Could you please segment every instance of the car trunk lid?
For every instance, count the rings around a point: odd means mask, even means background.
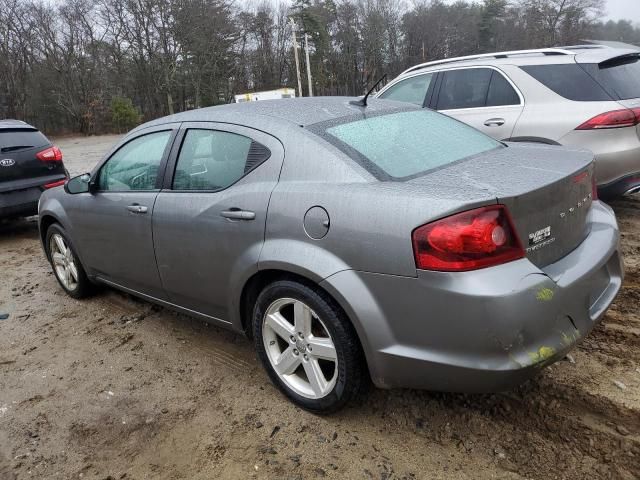
[[[456,163],[408,182],[436,188],[441,194],[447,191],[455,192],[456,197],[462,196],[472,203],[483,198],[506,206],[529,260],[537,266],[542,267],[557,261],[578,246],[590,232],[587,218],[592,199],[593,155],[587,152],[552,146],[528,144],[509,144],[508,148],[499,149]]]

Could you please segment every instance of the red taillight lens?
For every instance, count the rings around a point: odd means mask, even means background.
[[[66,183],[67,179],[65,177],[65,179],[47,184],[46,183],[43,187],[46,189],[48,189],[63,185]]]
[[[468,271],[496,265],[519,259],[524,257],[524,251],[514,229],[506,208],[502,205],[493,205],[464,212],[424,225],[413,231],[412,238],[416,267],[420,269],[442,271]]]
[[[36,156],[40,161],[51,162],[61,162],[63,158],[61,150],[57,146],[53,146],[37,153]]]
[[[634,126],[640,123],[640,108],[634,109],[624,109],[607,112],[596,116],[576,128],[576,130],[608,129]]]

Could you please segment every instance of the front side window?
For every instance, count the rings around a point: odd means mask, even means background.
[[[411,103],[421,106],[423,105],[426,95],[433,77],[433,74],[424,74],[415,76],[399,82],[391,87],[381,94],[379,98],[399,101]]]
[[[131,191],[152,190],[156,188],[156,183],[159,167],[169,140],[171,136],[171,131],[163,131],[149,134],[139,137],[129,142],[119,149],[105,164],[100,170],[98,184],[101,191]]]
[[[220,190],[228,187],[240,179],[249,171],[267,159],[270,155],[269,150],[251,139],[242,135],[223,131],[199,129],[189,129],[186,134],[178,158],[172,189],[177,190]]]
[[[502,146],[502,144],[481,132],[451,118],[428,109],[420,109],[376,116],[322,129],[316,131],[370,171],[374,175],[382,179],[402,179],[419,175],[431,170]]]
[[[484,107],[493,70],[485,68],[474,68],[470,69],[463,69],[444,72],[444,76],[438,97],[437,110],[445,110]]]

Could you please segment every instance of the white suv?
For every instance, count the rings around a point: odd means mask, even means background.
[[[460,120],[499,140],[579,146],[589,149],[595,154],[598,189],[603,198],[612,198],[628,193],[640,193],[640,54],[639,50],[614,48],[602,45],[578,46],[487,54],[441,60],[418,65],[406,70],[377,93],[375,97],[413,103],[434,109]]]

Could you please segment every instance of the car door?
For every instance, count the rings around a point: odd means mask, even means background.
[[[154,254],[151,223],[154,204],[162,183],[163,175],[171,145],[179,125],[166,125],[145,130],[121,145],[92,174],[90,193],[75,195],[68,211],[73,227],[73,239],[91,273],[106,281],[161,299],[165,296],[160,280]]]
[[[442,113],[457,119],[474,127],[497,140],[509,139],[523,110],[524,103],[521,95],[510,81],[497,69],[485,67],[470,67],[453,69],[440,72],[438,80],[439,87],[437,92],[433,95],[430,106]]]
[[[208,123],[184,123],[174,146],[164,186],[157,199],[153,214],[153,230],[155,250],[162,282],[171,302],[179,306],[221,321],[228,321],[227,307],[234,279],[248,271],[257,271],[257,265],[264,238],[267,209],[271,193],[278,180],[284,155],[283,145],[272,136],[246,127]]]

